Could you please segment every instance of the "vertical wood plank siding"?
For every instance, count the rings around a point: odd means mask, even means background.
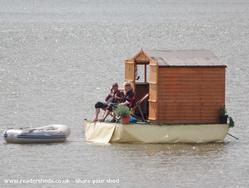
[[[188,123],[217,123],[219,122],[218,118],[219,110],[225,103],[225,67],[158,67],[158,85],[157,92],[158,90],[157,108],[157,118],[158,122],[171,124]],[[155,112],[153,112],[153,116]]]
[[[149,87],[149,115],[148,119],[152,122],[153,122],[157,121],[158,117],[157,118],[158,110],[158,104],[157,106],[158,100],[157,98],[158,94],[158,67],[157,63],[153,62],[150,62],[150,70]]]

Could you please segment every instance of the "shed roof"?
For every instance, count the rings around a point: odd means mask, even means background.
[[[151,58],[157,62],[159,66],[192,66],[190,67],[197,66],[220,66],[225,67],[227,66],[219,62],[218,58],[211,52],[207,50],[178,50],[174,51],[168,50],[152,50],[150,51],[146,51],[146,52]]]

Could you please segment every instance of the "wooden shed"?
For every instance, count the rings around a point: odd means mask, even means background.
[[[163,124],[195,124],[219,123],[219,109],[225,105],[225,71],[226,65],[221,64],[215,55],[209,51],[205,50],[191,50],[169,51],[165,50],[149,51],[144,52],[142,49],[137,55],[130,59],[125,61],[125,80],[131,82],[133,85],[136,98],[138,100],[147,93],[149,93],[149,100],[144,102],[142,109],[145,116],[152,122]]]

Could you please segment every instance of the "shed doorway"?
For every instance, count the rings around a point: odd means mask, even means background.
[[[149,93],[149,84],[147,80],[148,80],[149,73],[148,69],[148,65],[147,63],[145,64],[136,64],[135,67],[135,94],[136,102],[143,98],[145,95]],[[145,119],[148,119],[149,110],[148,105],[148,99],[147,97],[140,105]],[[141,116],[141,115],[138,109],[135,110],[135,115],[139,117]]]

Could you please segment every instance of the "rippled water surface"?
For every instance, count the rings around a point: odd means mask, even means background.
[[[99,186],[92,183],[76,183],[77,180],[106,180],[110,178],[119,182],[115,184],[101,183],[100,187],[202,187],[206,188],[211,187],[249,187],[249,130],[248,126],[249,106],[248,102],[249,92],[249,2],[245,0],[215,0],[209,1],[199,0],[175,1],[171,0],[161,1],[132,1],[98,0],[86,1],[74,0],[70,1],[62,0],[12,0],[0,0],[0,118],[1,134],[3,129],[13,127],[35,127],[54,123],[69,125],[72,132],[67,143],[40,145],[26,145],[6,144],[1,137],[0,150],[1,164],[0,187],[23,187],[24,184],[6,184],[5,179],[68,179],[71,187],[80,187]],[[84,138],[83,119],[93,117],[94,110],[93,106],[96,101],[103,99],[111,83],[115,81],[122,83],[124,77],[123,60],[131,57],[141,49],[208,49],[213,51],[223,63],[227,64],[226,103],[230,115],[234,117],[237,126],[229,132],[240,138],[238,141],[228,136],[223,144],[187,145],[137,145],[119,144],[103,145],[86,143]],[[69,184],[40,184],[39,187],[69,187]],[[25,184],[29,187],[34,187],[34,184]]]

